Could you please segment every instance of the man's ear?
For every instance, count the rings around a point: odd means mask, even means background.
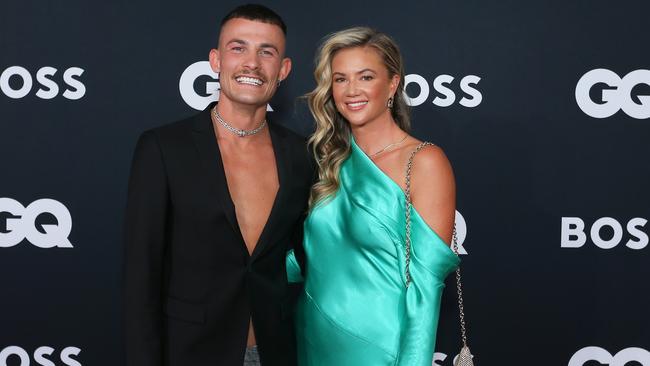
[[[215,73],[219,73],[220,71],[220,53],[218,49],[212,49],[209,54],[209,62],[212,69]]]
[[[291,70],[292,66],[292,62],[290,58],[286,57],[282,60],[282,63],[279,75],[279,80],[285,80],[288,76]]]

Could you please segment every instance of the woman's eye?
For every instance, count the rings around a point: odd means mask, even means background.
[[[365,75],[361,77],[361,80],[365,81],[369,81],[373,79],[373,76],[369,75]]]
[[[334,81],[334,82],[339,83],[343,82],[344,80],[345,82],[345,79],[340,77],[339,78],[335,78]]]

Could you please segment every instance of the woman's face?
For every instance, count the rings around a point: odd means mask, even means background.
[[[355,47],[339,50],[334,56],[331,63],[332,71],[332,94],[337,109],[350,124],[353,128],[362,126],[381,118],[390,118],[390,112],[387,106],[388,99],[394,95],[399,81],[399,75],[390,76],[387,69],[379,54],[372,47]]]

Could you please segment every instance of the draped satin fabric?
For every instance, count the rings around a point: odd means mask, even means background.
[[[318,204],[309,214],[304,225],[304,244],[307,260],[304,291],[299,299],[296,311],[296,333],[298,344],[298,362],[300,366],[348,366],[370,365],[431,366],[438,322],[441,296],[446,276],[458,266],[459,259],[437,234],[426,224],[416,210],[412,209],[411,283],[407,290],[405,283],[405,197],[400,187],[371,161],[352,139],[350,156],[342,165],[340,173],[340,187],[334,196]],[[289,281],[300,281],[300,270],[292,252],[286,258]]]

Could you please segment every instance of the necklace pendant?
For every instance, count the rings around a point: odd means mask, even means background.
[[[258,127],[252,130],[246,131],[248,130],[239,129],[232,126],[225,121],[223,119],[216,109],[216,105],[212,110],[213,115],[216,120],[226,129],[237,136],[241,138],[254,135],[260,132],[266,125],[266,120],[263,120]]]

